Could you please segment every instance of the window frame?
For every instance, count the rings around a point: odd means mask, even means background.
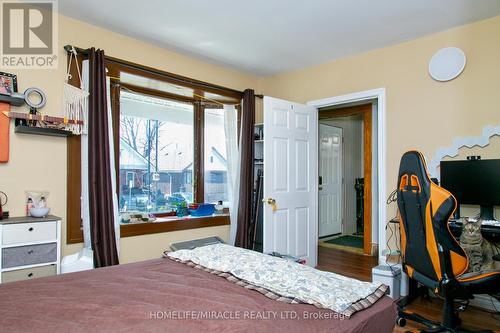
[[[211,93],[233,99],[231,102],[224,101],[224,103],[237,105],[239,126],[241,119],[241,109],[238,104],[244,94],[239,91],[173,74],[115,58],[106,56],[107,75],[111,78],[110,96],[113,119],[113,130],[115,161],[115,165],[119,166],[120,94],[122,89],[127,89],[137,93],[186,103],[192,103],[194,108],[194,144],[193,167],[193,195],[196,202],[204,202],[204,128],[205,108],[222,108],[222,105],[215,102],[208,102],[202,98],[195,96],[202,96],[206,93]],[[69,136],[67,142],[67,151],[68,155],[67,170],[67,244],[83,242],[83,235],[81,217],[81,147],[80,136]],[[121,237],[128,237],[149,234],[225,225],[229,224],[229,215],[192,218],[180,218],[166,222],[150,223],[124,224],[120,226]],[[193,89],[194,93],[193,97],[178,95],[159,90],[137,86],[133,84],[121,82],[117,80],[122,72],[141,76]],[[72,67],[70,83],[79,87],[77,71]],[[85,56],[79,55],[76,60],[81,64]],[[119,167],[117,167],[116,172],[117,182],[119,178]],[[117,186],[117,196],[119,190]]]

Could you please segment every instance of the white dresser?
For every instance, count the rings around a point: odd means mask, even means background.
[[[0,220],[0,282],[2,283],[55,275],[60,273],[61,229],[61,218],[50,215],[44,218],[20,217],[16,217]]]

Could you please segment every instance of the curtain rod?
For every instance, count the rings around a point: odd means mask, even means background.
[[[107,60],[123,65],[127,67],[131,67],[135,69],[141,70],[155,74],[163,75],[175,80],[181,83],[185,83],[197,85],[202,86],[213,89],[227,90],[234,93],[243,94],[243,92],[233,89],[211,84],[204,82],[192,79],[175,74],[170,73],[140,65],[109,56],[105,56]],[[85,56],[89,56],[89,49],[84,49],[70,45],[69,44],[64,46],[64,50],[69,53],[75,50],[79,54]],[[259,95],[255,94],[254,96],[258,98],[263,98],[262,94]]]

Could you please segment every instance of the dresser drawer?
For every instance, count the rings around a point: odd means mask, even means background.
[[[57,260],[57,243],[50,243],[46,244],[32,245],[25,246],[6,248],[2,249],[2,268],[8,268],[12,267],[36,264],[54,262]]]
[[[54,240],[57,238],[57,221],[51,222],[22,223],[17,224],[5,225],[3,227],[3,245],[9,245],[25,243],[37,242],[41,241]]]
[[[56,275],[56,265],[47,265],[49,266],[44,266],[11,271],[2,273],[2,283],[9,282],[25,280],[43,277]]]

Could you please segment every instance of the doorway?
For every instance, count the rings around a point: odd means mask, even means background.
[[[319,220],[318,233],[320,240],[341,234],[343,229],[344,213],[341,208],[343,203],[343,156],[343,127],[332,125],[329,121],[320,122],[319,127]]]
[[[320,246],[331,247],[367,254],[376,254],[372,246],[371,208],[372,204],[372,103],[366,103],[361,105],[320,108],[318,113],[319,123],[319,172],[318,176],[319,188],[319,218],[318,233]]]
[[[387,215],[385,204],[386,192],[386,97],[385,88],[372,89],[311,101],[305,105],[271,97],[265,96],[263,101],[264,117],[264,160],[264,173],[271,176],[272,181],[264,181],[264,196],[266,203],[263,208],[264,215],[263,224],[263,242],[264,252],[283,251],[283,253],[305,258],[308,265],[316,267],[318,247],[318,212],[319,189],[318,178],[319,110],[327,111],[335,106],[343,107],[371,103],[373,107],[371,127],[364,121],[364,126],[371,131],[372,137],[371,155],[372,159],[371,190],[372,196],[366,196],[367,186],[365,186],[364,235],[367,235],[368,223],[372,229],[371,237],[363,237],[363,253],[378,255],[378,263],[385,264],[386,240],[385,228]],[[367,204],[367,199],[371,199],[371,205]],[[280,152],[279,156],[273,153]]]

